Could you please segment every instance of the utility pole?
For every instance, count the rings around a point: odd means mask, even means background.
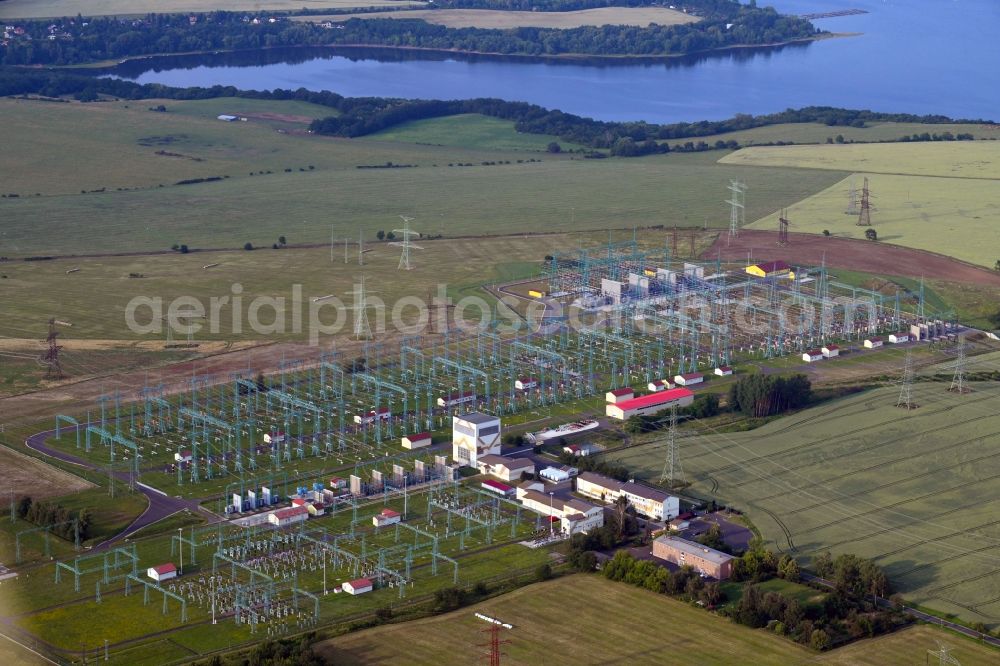
[[[789,244],[789,221],[787,218],[787,214],[786,209],[782,209],[778,222],[779,226],[779,234],[778,243],[781,247]]]

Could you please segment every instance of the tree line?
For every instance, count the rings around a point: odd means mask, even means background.
[[[80,542],[89,538],[92,525],[92,519],[89,509],[83,508],[76,512],[51,502],[35,501],[29,496],[19,498],[15,506],[15,514],[21,519],[41,527],[52,526],[50,533],[60,538],[70,541],[74,541],[76,537],[76,531],[78,528]],[[76,529],[73,523],[74,519],[77,524]]]
[[[98,17],[24,22],[25,35],[11,39],[0,50],[0,65],[76,64],[147,55],[223,50],[238,50],[295,46],[358,45],[446,50],[507,55],[548,56],[564,54],[654,56],[673,56],[743,46],[763,46],[811,38],[819,32],[809,21],[780,14],[772,8],[760,8],[727,0],[701,3],[716,10],[705,12],[705,19],[690,24],[634,26],[619,25],[587,26],[565,29],[526,27],[507,29],[479,28],[452,28],[415,19],[386,19],[373,13],[371,17],[349,19],[333,30],[321,24],[285,20],[282,15],[256,14],[267,19],[254,23],[246,13],[220,11],[203,14],[192,24],[187,14],[152,14],[139,18]]]
[[[463,100],[406,100],[371,97],[346,97],[330,91],[276,89],[268,91],[242,90],[232,86],[192,87],[182,88],[90,76],[79,73],[0,67],[0,96],[35,94],[50,97],[98,94],[131,100],[154,99],[198,100],[225,97],[302,101],[331,108],[340,115],[314,120],[309,129],[318,134],[348,137],[365,136],[408,121],[472,113],[514,122],[516,130],[523,133],[553,135],[564,141],[583,145],[595,151],[605,150],[622,157],[640,156],[654,152],[707,150],[713,148],[736,149],[738,142],[718,140],[713,145],[703,141],[668,146],[667,141],[693,138],[786,123],[821,123],[830,126],[856,126],[874,122],[929,123],[986,123],[980,120],[956,120],[938,115],[895,114],[817,106],[756,116],[739,114],[727,120],[659,124],[643,122],[599,121],[523,102],[512,102],[491,98]]]
[[[755,542],[743,556],[733,560],[733,581],[744,585],[737,591],[732,586],[704,580],[690,565],[673,572],[651,561],[638,560],[625,550],[618,551],[602,568],[603,575],[610,580],[620,581],[683,600],[696,601],[737,623],[753,628],[766,629],[817,650],[824,650],[838,644],[891,631],[908,621],[893,608],[879,608],[871,594],[885,595],[889,590],[884,573],[872,562],[847,553],[833,560],[827,553],[821,559],[835,583],[835,589],[824,594],[821,601],[803,604],[793,597],[774,591],[764,591],[759,584],[776,577],[797,584],[800,575],[797,563],[787,554],[777,556]]]

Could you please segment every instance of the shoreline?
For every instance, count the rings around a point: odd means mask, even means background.
[[[597,54],[575,53],[541,54],[508,53],[429,47],[354,43],[348,44],[304,45],[287,45],[249,49],[225,49],[153,54],[130,56],[120,60],[109,60],[60,66],[32,65],[15,66],[24,69],[46,69],[58,71],[91,70],[112,70],[123,65],[161,58],[167,58],[262,52],[267,52],[282,49],[322,49],[327,50],[350,49],[407,53],[422,53],[437,55],[501,60],[506,59],[528,62],[570,62],[583,65],[588,61],[599,63],[645,63],[670,62],[692,57],[702,57],[756,49],[767,50],[812,43],[829,39],[859,36],[864,33],[822,33],[809,37],[765,44],[745,44],[678,54],[645,55],[641,54]]]

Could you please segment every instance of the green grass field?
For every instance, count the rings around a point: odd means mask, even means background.
[[[8,0],[0,4],[0,19],[41,18],[75,16],[80,13],[87,16],[108,15],[142,15],[150,13],[176,13],[209,12],[215,10],[235,11],[296,10],[304,8],[335,9],[348,9],[379,6],[395,7],[411,5],[420,7],[425,3],[394,0],[265,0],[261,2],[254,0],[231,0],[224,2],[213,0],[170,0],[164,3],[153,0],[40,0]]]
[[[406,122],[367,136],[365,140],[386,141],[463,147],[490,150],[545,151],[550,142],[557,141],[566,150],[581,147],[575,144],[560,142],[557,136],[521,133],[515,131],[512,122],[476,114],[462,114],[453,116]]]
[[[550,664],[689,664],[710,665],[753,664],[922,664],[927,649],[937,649],[937,640],[947,643],[964,666],[994,663],[997,652],[928,626],[914,627],[885,637],[864,641],[824,654],[815,653],[765,631],[747,629],[694,606],[596,576],[576,575],[527,587],[456,612],[434,618],[362,631],[320,643],[318,648],[326,658],[345,665],[380,664],[404,659],[411,664],[438,664],[442,666],[476,663],[486,639],[486,623],[473,617],[477,611],[512,624],[514,628],[502,633],[505,664],[535,664],[542,660]]]
[[[270,245],[281,234],[295,243],[328,241],[331,235],[355,238],[360,228],[373,232],[397,224],[399,213],[415,217],[414,229],[448,236],[544,230],[601,229],[652,225],[721,226],[729,219],[724,199],[729,178],[743,178],[751,189],[746,217],[754,220],[840,181],[845,174],[815,170],[745,168],[716,164],[720,153],[674,154],[637,159],[582,160],[572,155],[535,154],[486,148],[490,145],[532,145],[536,137],[514,133],[512,124],[459,120],[459,133],[482,148],[422,145],[397,141],[332,139],[289,130],[289,118],[322,115],[325,108],[302,104],[235,99],[189,102],[152,100],[85,104],[0,99],[9,137],[0,158],[0,170],[10,175],[2,189],[19,197],[0,199],[0,213],[6,221],[0,240],[0,256],[163,250],[178,242],[194,247],[238,248],[247,242]],[[224,123],[214,118],[221,112],[248,114],[249,122]],[[176,186],[181,179],[223,177],[222,181]],[[417,168],[357,169],[390,162]],[[148,111],[162,101],[167,113]]]
[[[724,163],[763,166],[778,166],[808,169],[827,169],[889,174],[967,178],[1000,179],[1000,143],[995,141],[977,142],[932,142],[881,144],[846,144],[840,145],[751,147],[732,153],[719,160]]]
[[[711,495],[746,510],[772,546],[808,559],[824,551],[850,552],[877,560],[907,599],[971,621],[983,621],[995,628],[1000,621],[1000,563],[994,555],[1000,539],[1000,522],[996,518],[1000,464],[990,448],[1000,431],[1000,419],[992,405],[1000,396],[996,385],[977,385],[974,393],[962,397],[948,392],[946,383],[918,383],[913,394],[919,409],[910,413],[895,407],[899,389],[892,387],[852,396],[781,419],[747,433],[701,435],[681,443],[683,466],[696,494]],[[658,477],[664,455],[661,442],[612,455],[645,478]]]

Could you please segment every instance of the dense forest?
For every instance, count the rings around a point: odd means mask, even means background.
[[[275,47],[341,45],[376,45],[393,48],[414,48],[528,56],[552,56],[571,54],[595,56],[672,56],[746,45],[767,45],[812,38],[818,31],[806,20],[778,14],[775,10],[719,0],[704,3],[706,18],[691,24],[671,26],[587,26],[570,29],[549,29],[526,27],[512,29],[450,28],[417,20],[377,18],[354,18],[337,25],[292,21],[278,15],[217,12],[195,16],[154,14],[130,20],[111,17],[65,19],[57,23],[49,21],[26,22],[15,27],[23,33],[13,35],[0,45],[0,64],[13,65],[49,64],[66,65],[110,60],[144,55]]]
[[[303,101],[331,108],[341,114],[313,121],[309,129],[319,134],[349,137],[364,136],[406,121],[469,113],[476,113],[513,122],[519,132],[557,136],[562,140],[597,149],[609,150],[613,155],[627,157],[672,150],[704,150],[710,148],[737,148],[736,141],[719,141],[713,144],[689,141],[669,147],[666,141],[688,139],[783,123],[821,123],[830,126],[863,126],[872,122],[940,123],[963,122],[986,123],[981,120],[954,120],[941,115],[923,116],[821,107],[811,107],[758,116],[742,114],[727,120],[661,125],[643,122],[616,122],[598,121],[527,103],[485,98],[458,101],[408,100],[381,98],[349,98],[329,91],[291,90],[254,91],[225,86],[179,88],[153,84],[142,85],[121,79],[97,78],[80,73],[0,67],[0,95],[74,96],[82,100],[95,100],[100,94],[125,99],[204,99],[226,97]]]

